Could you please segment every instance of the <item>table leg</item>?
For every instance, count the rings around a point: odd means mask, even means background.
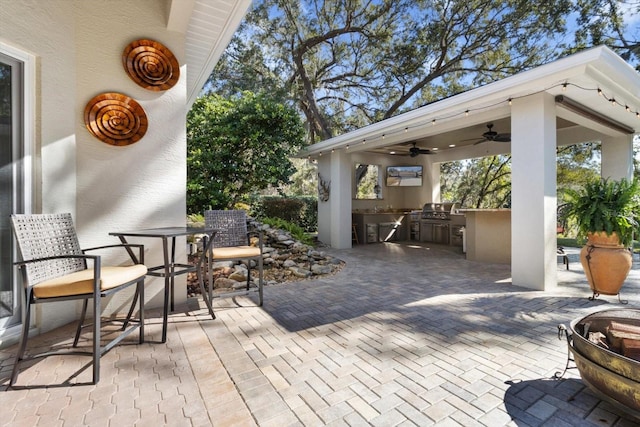
[[[170,306],[171,312],[175,311],[174,302],[174,294],[175,272],[175,257],[176,237],[172,237],[171,260],[171,278],[170,283]]]
[[[169,308],[169,302],[170,290],[172,282],[173,273],[172,266],[169,261],[168,244],[167,237],[162,237],[165,274],[164,304],[163,311],[163,325],[162,338],[161,342],[165,344],[167,337],[168,314]]]
[[[132,317],[135,307],[139,297],[140,297],[138,288],[136,285],[136,290],[133,297],[132,303],[124,322],[122,328],[123,332],[127,327],[129,322]],[[140,262],[134,252],[128,247],[124,247],[128,253],[134,264],[138,264]],[[124,236],[118,236],[121,243],[125,245],[129,243]],[[144,298],[144,296],[141,297]]]
[[[203,236],[203,253],[199,258],[196,271],[197,277],[202,295],[204,300],[212,319],[215,319],[215,315],[212,306],[212,302],[210,296],[212,294],[206,292],[204,285],[202,270],[202,264],[206,258],[207,270],[207,277],[209,281],[209,291],[211,291],[213,285],[212,282],[211,265],[208,254],[213,240],[212,237],[214,236]]]

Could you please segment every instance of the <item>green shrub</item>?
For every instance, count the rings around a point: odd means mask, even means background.
[[[293,197],[271,196],[259,196],[253,201],[251,209],[251,215],[259,220],[266,218],[279,218],[296,225],[307,232],[315,232],[317,229],[317,198],[312,196],[299,196]]]
[[[287,231],[297,240],[305,244],[310,245],[312,244],[312,240],[305,232],[302,228],[297,225],[283,219],[279,218],[272,218],[267,217],[259,220],[264,224],[268,224],[271,227]]]
[[[197,213],[199,214],[191,214],[187,215],[187,224],[195,226],[204,226],[205,222],[204,216],[205,215]]]

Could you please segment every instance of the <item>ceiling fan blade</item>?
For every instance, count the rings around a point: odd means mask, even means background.
[[[416,143],[414,142],[412,147],[408,150],[412,158],[420,154],[436,154],[432,150],[420,148],[416,146]]]
[[[509,133],[504,133],[500,134],[497,134],[493,139],[493,141],[498,142],[511,142],[511,134]]]

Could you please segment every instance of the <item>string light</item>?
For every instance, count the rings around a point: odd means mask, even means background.
[[[449,115],[431,119],[431,125],[435,126],[438,120],[445,120],[461,116],[468,117],[472,111],[479,111],[495,107],[505,102],[511,106],[514,99],[524,98],[535,94],[547,91],[555,87],[560,87],[563,92],[567,90],[570,85],[586,91],[596,91],[598,96],[602,96],[606,100],[614,107],[618,105],[625,108],[626,112],[635,114],[636,118],[640,120],[640,111],[634,110],[627,104],[620,103],[613,97],[608,97],[600,87],[594,88],[583,87],[573,83],[567,82],[563,82],[551,86],[545,89],[534,92],[528,94],[515,97],[510,97],[505,100],[496,102],[496,103],[473,109],[467,109],[461,112],[455,113]],[[389,135],[401,132],[407,133],[412,128],[417,128],[425,125],[425,123],[404,127],[404,128],[382,134],[378,137],[384,140]],[[362,142],[363,145],[367,143],[367,139],[363,139]],[[317,156],[322,157],[322,152],[318,152]],[[449,148],[455,147],[455,144],[450,144]],[[349,150],[349,144],[344,149]],[[330,153],[334,153],[336,149],[334,148]],[[370,139],[375,140],[376,136]],[[436,151],[437,147],[431,150]],[[308,159],[312,159],[311,154]]]

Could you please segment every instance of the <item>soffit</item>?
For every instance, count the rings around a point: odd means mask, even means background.
[[[169,4],[169,18],[167,22],[169,30],[184,32],[185,36],[185,56],[187,84],[187,110],[191,106],[198,96],[216,64],[226,48],[251,4],[251,0],[172,0]]]

